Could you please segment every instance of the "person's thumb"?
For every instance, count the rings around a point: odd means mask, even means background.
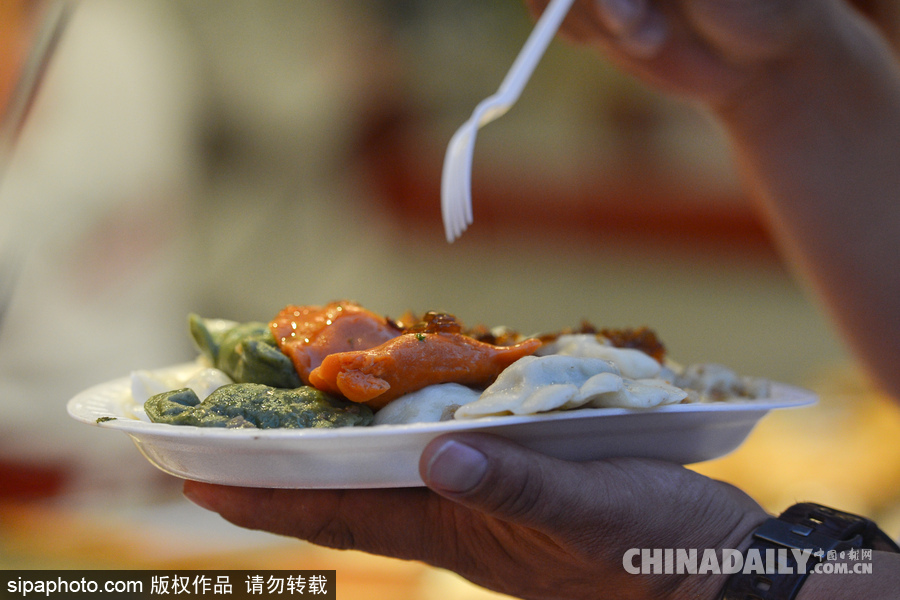
[[[527,449],[499,437],[481,434],[460,434],[438,438],[427,446],[420,460],[420,473],[426,485],[438,494],[497,518],[537,529],[558,529],[565,522],[577,522],[579,516],[595,512],[600,498],[598,483],[588,476],[584,465],[552,458]]]

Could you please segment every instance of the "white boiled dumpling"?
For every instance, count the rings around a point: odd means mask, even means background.
[[[131,390],[133,399],[140,405],[154,395],[182,388],[189,388],[193,390],[201,401],[216,389],[222,386],[233,382],[229,376],[219,369],[198,367],[197,371],[192,372],[189,376],[178,376],[157,371],[132,371],[131,376]]]
[[[659,379],[630,380],[626,379],[620,389],[610,393],[595,395],[587,406],[598,408],[647,408],[680,402],[688,396],[688,392]]]
[[[628,348],[619,348],[600,342],[594,334],[565,334],[540,349],[538,354],[547,355],[553,354],[578,357],[595,358],[610,361],[616,366],[623,377],[633,379],[644,379],[657,377],[663,367],[654,358],[639,350]]]
[[[398,424],[424,422],[437,422],[450,419],[457,408],[478,399],[481,392],[457,383],[445,383],[432,385],[397,398],[376,412],[372,425],[389,424]]]
[[[225,385],[233,383],[233,381],[225,372],[215,368],[204,368],[196,373],[186,380],[182,387],[186,387],[193,390],[201,401],[207,398],[212,392]]]
[[[622,380],[612,363],[599,359],[552,355],[523,357],[504,370],[491,386],[486,389],[478,400],[459,408],[454,416],[459,419],[506,414],[524,415],[557,410],[576,408],[586,404],[594,394],[611,392],[622,387]]]

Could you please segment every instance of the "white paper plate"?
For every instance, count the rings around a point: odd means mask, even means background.
[[[150,423],[132,398],[128,376],[87,389],[68,402],[68,413],[79,421],[128,434],[148,460],[163,471],[182,478],[239,486],[279,488],[354,488],[423,486],[418,470],[419,457],[425,446],[435,437],[452,432],[475,431],[501,435],[547,455],[579,461],[622,456],[652,458],[687,464],[718,458],[738,448],[759,420],[771,410],[804,406],[816,402],[815,395],[805,389],[774,383],[771,398],[744,402],[670,405],[653,409],[584,409],[533,416],[490,417],[464,421],[326,429],[278,429],[262,430],[207,428]],[[197,368],[195,364],[173,366],[168,372],[175,374]]]

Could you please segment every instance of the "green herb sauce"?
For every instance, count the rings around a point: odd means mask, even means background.
[[[306,386],[293,389],[284,389],[253,383],[239,383],[222,386],[201,402],[195,392],[189,389],[174,390],[153,396],[145,402],[145,411],[152,422],[209,427],[244,428],[329,428],[349,426],[363,426],[371,424],[374,416],[370,408],[364,405],[336,399],[314,388]]]

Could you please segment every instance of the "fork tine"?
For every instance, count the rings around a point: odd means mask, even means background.
[[[453,199],[454,207],[454,228],[455,238],[459,238],[467,228],[469,224],[466,219],[466,205],[471,203],[471,194],[468,182],[471,181],[471,156],[468,152],[468,144],[463,144],[460,154],[457,157],[454,179],[457,182],[454,188],[454,195]]]
[[[449,197],[450,192],[449,188],[452,175],[452,160],[451,156],[452,148],[452,142],[446,150],[445,159],[443,164],[441,186],[441,211],[445,234],[448,242],[452,242],[455,238],[451,221],[451,217],[450,213],[451,205]]]
[[[465,138],[461,140],[463,147],[458,157],[458,172],[456,177],[458,198],[456,204],[460,236],[472,222],[472,195],[471,191],[472,179],[472,166],[474,155],[474,149],[478,128],[477,121],[478,115],[474,114],[472,118],[469,133]]]
[[[448,145],[443,167],[441,187],[441,200],[442,214],[447,240],[452,243],[462,232],[459,225],[458,211],[459,201],[459,192],[458,187],[463,151],[462,141],[467,131],[467,122],[456,132]]]
[[[469,120],[458,129],[448,145],[442,176],[442,216],[444,220],[445,232],[448,242],[452,242],[461,235],[472,222],[471,177],[471,164],[480,111],[476,111]]]
[[[471,164],[474,154],[474,148],[475,136],[473,130],[473,135],[471,135],[466,154],[469,164],[463,171],[461,179],[462,184],[461,189],[462,197],[459,203],[459,210],[463,225],[460,234],[471,225],[473,221],[472,198],[472,169]]]

